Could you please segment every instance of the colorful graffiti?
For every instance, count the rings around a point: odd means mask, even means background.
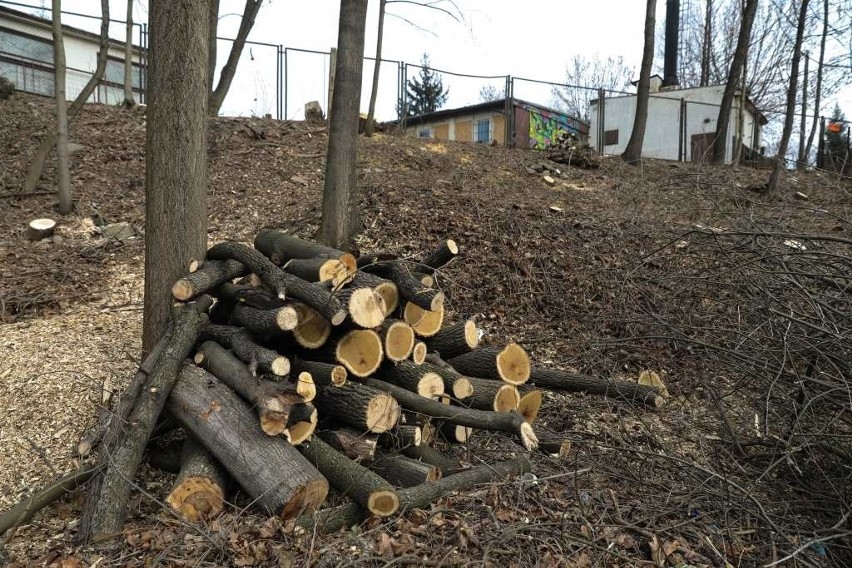
[[[529,114],[529,144],[531,148],[544,149],[556,144],[562,136],[569,134],[577,137],[580,133],[577,121],[566,115],[532,107],[525,107]]]

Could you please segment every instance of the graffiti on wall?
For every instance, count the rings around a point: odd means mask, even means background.
[[[529,113],[529,144],[531,148],[544,149],[556,144],[566,133],[577,137],[580,133],[576,120],[571,118],[566,115],[537,108],[526,107]]]

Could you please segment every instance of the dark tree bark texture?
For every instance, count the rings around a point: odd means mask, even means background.
[[[640,75],[637,91],[637,106],[630,138],[622,157],[628,163],[634,164],[639,162],[641,158],[648,111],[651,67],[653,62],[656,0],[647,0],[644,34],[644,44]]]

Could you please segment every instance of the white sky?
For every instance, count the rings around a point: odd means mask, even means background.
[[[645,0],[454,0],[464,16],[462,24],[437,11],[403,3],[389,3],[382,58],[417,64],[426,52],[433,68],[476,75],[510,75],[555,82],[564,81],[565,64],[576,54],[623,57],[638,76],[643,37]],[[253,41],[326,52],[336,44],[340,0],[267,0],[248,39]],[[247,47],[222,112],[229,115],[275,115],[276,47]],[[304,103],[318,99],[325,109],[329,61],[327,56],[288,51],[287,118],[302,118]],[[504,79],[475,79],[444,76],[444,85],[451,89],[446,109],[478,102],[480,88],[490,83],[502,90]],[[388,63],[382,66],[377,115],[379,120],[395,118],[397,65]],[[220,37],[235,37],[244,5],[244,0],[220,0]],[[551,87],[516,81],[514,96],[547,105],[552,102]],[[367,21],[365,56],[374,56],[377,31],[378,0],[370,0]],[[100,15],[99,0],[63,0],[63,10]],[[111,18],[123,21],[126,11],[126,0],[110,0]],[[64,16],[64,23],[97,31],[98,21]],[[361,108],[367,110],[372,63],[364,66],[364,85]],[[135,0],[134,20],[147,21],[147,0]],[[852,89],[847,88],[840,99],[848,114],[852,114]],[[657,0],[657,27],[664,25],[666,0]],[[229,42],[219,42],[219,66],[225,63]],[[110,34],[117,38],[123,37],[123,26],[114,23]],[[17,0],[36,6],[51,4],[43,0]],[[417,24],[422,30],[403,21],[400,16]],[[418,72],[410,69],[409,78]]]

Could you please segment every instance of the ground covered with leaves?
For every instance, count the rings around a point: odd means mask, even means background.
[[[112,549],[80,548],[73,543],[82,496],[74,493],[4,539],[2,560],[10,565],[373,566],[726,566],[778,565],[847,566],[852,562],[852,393],[848,384],[852,373],[852,184],[824,172],[789,172],[777,194],[760,193],[768,171],[650,161],[635,168],[607,158],[593,171],[547,162],[543,153],[460,143],[439,143],[385,134],[361,141],[358,167],[364,228],[357,242],[363,252],[386,251],[413,257],[452,237],[462,252],[439,276],[453,319],[474,317],[487,332],[485,342],[519,341],[539,364],[557,365],[589,374],[633,380],[646,368],[659,372],[671,395],[659,412],[586,394],[547,394],[537,424],[573,438],[568,459],[532,455],[535,477],[482,486],[389,521],[371,520],[342,534],[297,536],[285,523],[256,514],[238,494],[227,512],[205,527],[180,523],[163,505],[174,476],[143,466],[128,528]],[[76,441],[97,415],[105,391],[121,389],[134,370],[140,345],[144,227],[144,113],[101,106],[86,107],[71,128],[72,139],[83,146],[71,157],[75,213],[59,219],[55,237],[33,244],[24,237],[28,220],[55,215],[51,165],[35,195],[18,195],[29,159],[53,116],[49,100],[19,95],[0,103],[0,484],[0,510],[74,466]],[[209,126],[209,241],[248,240],[263,227],[276,227],[310,238],[318,228],[327,133],[317,124],[221,118]],[[471,465],[511,458],[524,450],[506,435],[477,432],[468,444],[445,449]],[[137,236],[120,240],[102,236],[105,223],[128,222]]]

